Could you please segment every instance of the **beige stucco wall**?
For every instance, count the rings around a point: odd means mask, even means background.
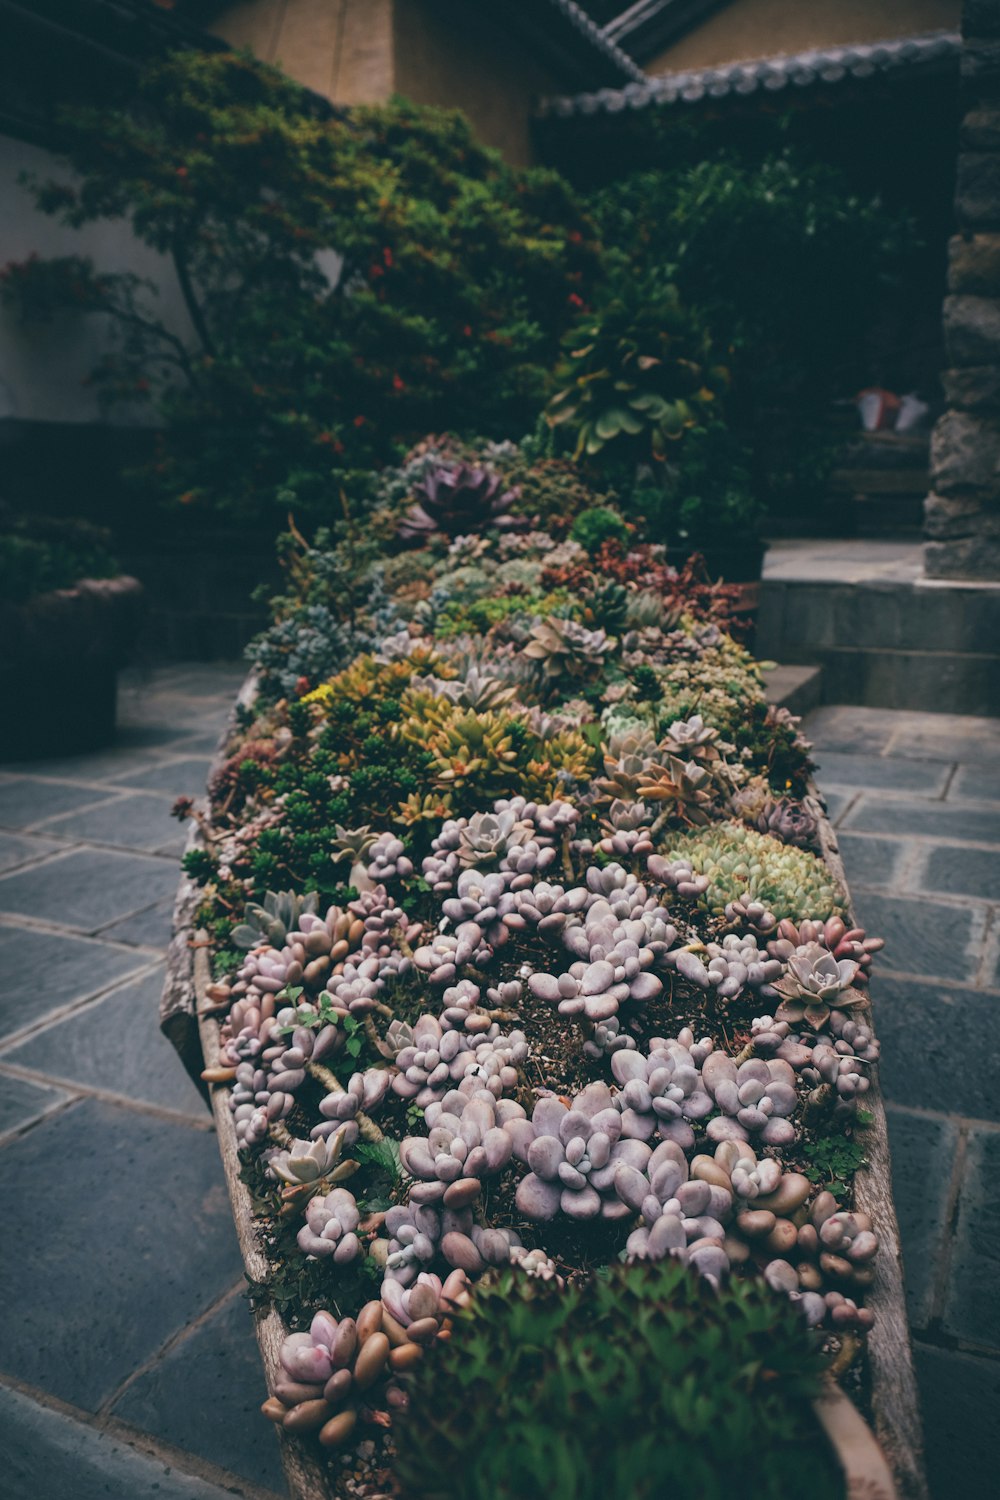
[[[723,63],[798,52],[815,47],[866,42],[943,29],[959,29],[962,0],[732,0],[703,24],[645,65],[650,74],[713,66]]]
[[[378,103],[397,93],[419,103],[463,108],[483,142],[499,148],[510,162],[521,164],[532,160],[529,120],[537,96],[561,91],[556,78],[474,0],[242,0],[223,9],[211,28],[233,46],[244,47],[337,104]]]
[[[396,91],[415,102],[461,108],[467,114],[480,140],[499,149],[513,164],[527,164],[533,160],[529,123],[535,101],[540,95],[562,91],[554,75],[530,53],[525,44],[484,13],[475,0],[396,0],[395,43]]]
[[[234,47],[246,47],[258,57],[281,67],[287,74],[309,88],[339,104],[377,103],[385,100],[394,92],[393,45],[393,0],[241,0],[222,11],[210,28]]]

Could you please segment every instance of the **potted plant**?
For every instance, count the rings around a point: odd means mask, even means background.
[[[32,758],[55,753],[78,753],[100,747],[114,738],[117,673],[135,642],[142,613],[143,591],[138,580],[122,574],[110,551],[108,533],[83,521],[17,516],[0,514],[0,637],[4,642],[0,692],[8,709],[0,723],[0,759]]]

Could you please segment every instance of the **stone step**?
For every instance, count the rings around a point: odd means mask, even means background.
[[[761,586],[755,649],[758,655],[793,665],[823,665],[822,692],[825,701],[924,711],[990,715],[1000,714],[1000,585],[929,580],[922,575],[922,549],[918,543],[849,540],[779,542],[768,552]]]
[[[765,668],[763,673],[768,703],[787,708],[796,715],[803,716],[823,702],[823,668],[815,665],[787,665],[775,664]]]

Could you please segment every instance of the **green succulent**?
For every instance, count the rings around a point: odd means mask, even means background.
[[[249,902],[245,908],[243,922],[234,927],[229,938],[235,947],[247,950],[263,943],[280,948],[285,942],[287,933],[296,928],[303,913],[315,913],[318,909],[318,896],[314,893],[303,896],[291,891],[279,892],[267,891],[263,903]]]
[[[623,543],[627,542],[629,533],[628,528],[621,515],[610,506],[595,506],[582,511],[577,517],[570,530],[570,537],[592,554],[597,552],[606,540],[613,540]]]
[[[738,823],[726,822],[673,840],[660,851],[666,860],[688,860],[694,873],[707,876],[710,884],[698,904],[715,915],[723,916],[727,904],[742,898],[761,902],[780,920],[788,918],[796,922],[808,919],[821,920],[843,912],[844,897],[823,861],[805,850],[790,846]]]
[[[469,1304],[455,1313],[451,1340],[437,1342],[409,1379],[407,1415],[393,1423],[397,1473],[406,1496],[434,1500],[650,1500],[675,1491],[708,1500],[750,1493],[768,1500],[807,1495],[813,1500],[843,1497],[843,1483],[811,1409],[824,1364],[817,1342],[787,1300],[757,1282],[727,1280],[717,1292],[690,1270],[669,1259],[653,1267],[617,1267],[586,1284],[567,1287],[507,1270],[479,1281]]]

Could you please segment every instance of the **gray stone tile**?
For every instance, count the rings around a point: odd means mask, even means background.
[[[1000,742],[996,748],[996,764],[974,766],[960,765],[949,789],[949,798],[963,798],[982,801],[995,801],[1000,803]]]
[[[903,1253],[908,1315],[913,1328],[924,1328],[931,1318],[934,1281],[944,1245],[949,1234],[948,1213],[949,1191],[959,1135],[956,1124],[892,1106],[888,1111],[894,1200],[899,1222]]]
[[[831,823],[836,824],[855,794],[851,791],[845,790],[826,789],[821,787],[820,791],[827,810],[827,814]]]
[[[922,888],[928,891],[958,895],[967,895],[990,901],[1000,901],[1000,850],[988,850],[949,845],[931,849],[921,881]]]
[[[81,787],[55,780],[49,781],[33,777],[21,777],[0,784],[0,826],[13,829],[24,829],[53,816],[96,804],[106,799],[107,795],[104,791]]]
[[[114,1415],[168,1442],[276,1491],[284,1490],[283,1473],[273,1427],[260,1419],[259,1406],[268,1394],[248,1304],[243,1295],[236,1295],[130,1385],[113,1408]]]
[[[133,972],[148,961],[144,956],[123,951],[100,942],[0,925],[0,1036],[22,1028],[30,1014],[26,1001],[35,1013],[53,1010],[100,991]]]
[[[906,847],[902,840],[872,836],[855,835],[838,831],[838,842],[843,859],[848,880],[852,888],[864,886],[891,887]]]
[[[171,934],[174,902],[172,898],[167,898],[144,911],[137,913],[102,930],[101,936],[119,942],[153,948],[164,949],[168,946]]]
[[[138,1452],[122,1439],[39,1404],[15,1390],[0,1386],[0,1463],[4,1500],[111,1500],[232,1500],[233,1492],[181,1471],[177,1466]]]
[[[878,971],[894,970],[914,974],[941,976],[941,980],[974,978],[981,959],[987,907],[949,905],[921,896],[906,897],[859,889],[855,894],[855,905],[859,919],[870,934],[884,937],[886,946],[875,961]]]
[[[915,1343],[916,1370],[921,1394],[927,1473],[932,1500],[992,1500],[996,1492],[996,1457],[1000,1442],[1000,1365],[997,1361]]]
[[[209,757],[160,760],[154,765],[115,779],[116,785],[162,792],[173,798],[182,795],[197,796],[204,792],[210,761]]]
[[[195,735],[183,742],[178,749],[192,755],[204,755],[210,758],[215,755],[222,730],[225,726],[227,716],[223,716],[219,724],[218,729]]]
[[[146,976],[129,983],[2,1053],[3,1060],[59,1080],[86,1085],[194,1116],[199,1120],[207,1119],[205,1105],[169,1042],[158,1029],[158,1005],[163,986],[163,968],[159,967]]]
[[[100,850],[78,850],[30,869],[0,877],[0,912],[28,915],[89,933],[171,894],[178,883],[178,870],[171,860]]]
[[[1000,1122],[1000,1093],[996,1086],[995,1038],[1000,1019],[1000,994],[950,988],[930,980],[917,982],[876,975],[872,985],[875,1024],[883,1046],[879,1074],[887,1099],[894,1104]]]
[[[840,787],[876,788],[893,792],[910,792],[928,798],[938,796],[943,792],[951,770],[950,765],[929,761],[891,759],[869,754],[844,753],[821,748],[814,755],[819,768],[817,778],[820,784],[828,783]]]
[[[950,714],[933,715],[933,723],[916,726],[903,725],[895,734],[891,743],[892,757],[945,760],[971,766],[995,767],[1000,756],[1000,721],[993,719],[956,719]]]
[[[0,1262],[3,1284],[18,1291],[7,1303],[0,1364],[8,1373],[82,1409],[94,1411],[172,1336],[204,1311],[241,1277],[242,1267],[214,1134],[89,1099],[43,1121],[0,1152],[6,1214]],[[58,1213],[39,1215],[41,1190]]]
[[[99,843],[129,849],[166,852],[181,854],[186,844],[186,831],[170,816],[172,803],[170,798],[153,793],[135,792],[121,795],[90,810],[70,813],[48,821],[45,826],[46,831],[76,841]]]
[[[64,1091],[30,1082],[3,1073],[0,1077],[0,1133],[6,1132],[40,1117],[70,1096]]]
[[[1000,1351],[1000,1301],[995,1294],[1000,1281],[1000,1130],[972,1129],[969,1136],[965,1172],[960,1194],[949,1287],[942,1324],[946,1331],[966,1341],[990,1346]]]
[[[921,801],[892,800],[870,793],[863,796],[845,818],[845,827],[862,831],[918,835],[943,841],[1000,844],[1000,806],[978,805],[966,802],[946,802],[937,804]]]
[[[5,872],[59,850],[61,846],[52,840],[15,834],[0,833],[0,872]]]
[[[886,746],[892,733],[893,723],[891,717],[882,711],[869,708],[840,705],[827,705],[815,710],[807,716],[804,725],[804,733],[816,746],[818,751],[869,754],[876,754]]]

